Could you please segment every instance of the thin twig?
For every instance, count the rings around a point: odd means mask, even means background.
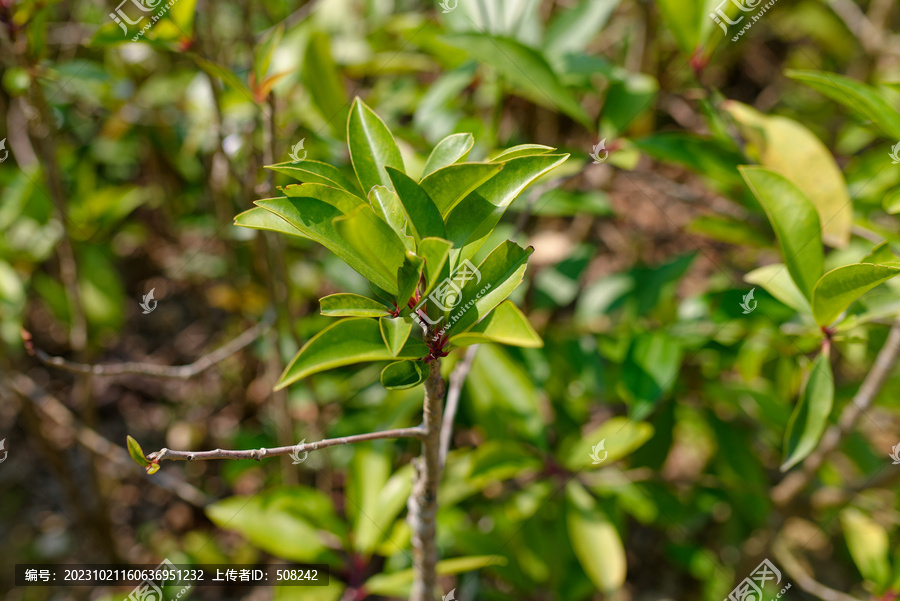
[[[843,410],[837,424],[830,426],[816,450],[807,457],[800,470],[791,473],[772,489],[771,498],[778,505],[784,505],[790,502],[811,480],[827,456],[835,449],[846,434],[853,429],[860,416],[868,410],[887,378],[900,353],[900,316],[894,322],[889,334],[873,365],[853,399]]]
[[[424,438],[425,430],[421,426],[361,434],[289,446],[244,450],[231,450],[217,449],[209,451],[175,451],[164,448],[146,455],[147,459],[153,462],[157,462],[165,460],[180,461],[193,461],[223,459],[236,460],[254,459],[258,461],[265,457],[274,457],[288,455],[296,455],[300,453],[317,450],[329,447],[381,439],[406,438]]]
[[[440,464],[442,468],[445,464],[452,436],[454,421],[458,408],[462,387],[473,362],[474,357],[477,351],[478,345],[472,345],[467,350],[463,359],[453,370],[449,377],[449,384],[440,436]]]
[[[58,356],[53,356],[34,346],[29,332],[23,330],[22,335],[26,350],[43,363],[48,366],[72,373],[99,376],[115,376],[129,374],[137,374],[165,378],[188,379],[206,370],[249,345],[261,335],[272,323],[274,313],[268,312],[261,321],[230,342],[211,353],[203,356],[192,364],[177,366],[170,366],[133,362],[99,365],[92,365],[73,362]]]
[[[859,599],[828,587],[815,580],[802,566],[798,558],[793,555],[784,540],[776,539],[772,548],[774,554],[777,561],[784,569],[792,581],[797,583],[798,587],[810,594],[824,601],[859,601]]]

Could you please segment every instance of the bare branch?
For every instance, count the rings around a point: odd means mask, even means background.
[[[462,388],[477,351],[478,345],[473,345],[468,348],[462,361],[455,366],[449,378],[449,384],[440,436],[440,464],[442,468],[445,464],[451,440],[455,415],[457,411]]]
[[[776,539],[772,548],[776,559],[795,583],[804,591],[824,601],[859,601],[859,599],[828,587],[815,580],[802,566],[798,558],[793,555],[784,540]]]
[[[233,340],[208,355],[204,355],[194,363],[180,366],[170,366],[133,362],[102,365],[92,365],[73,362],[58,356],[52,356],[34,346],[29,332],[22,330],[22,336],[26,350],[47,366],[72,373],[99,376],[115,376],[129,374],[137,374],[163,378],[188,379],[206,370],[249,345],[261,335],[272,323],[273,313],[267,312],[262,321],[249,329]]]
[[[175,451],[164,448],[158,451],[147,454],[147,459],[153,462],[159,462],[164,460],[181,461],[193,461],[223,459],[236,460],[254,459],[258,461],[265,457],[273,457],[296,454],[336,446],[381,439],[410,438],[424,438],[426,432],[421,426],[368,433],[289,446],[244,450],[228,450],[220,449],[194,452],[188,451]]]
[[[895,321],[885,342],[878,355],[874,364],[851,402],[844,409],[837,423],[829,427],[816,450],[807,457],[800,470],[791,473],[772,489],[771,498],[778,505],[784,505],[791,501],[811,480],[827,456],[835,449],[846,434],[853,429],[860,416],[868,410],[887,378],[900,353],[900,316]]]

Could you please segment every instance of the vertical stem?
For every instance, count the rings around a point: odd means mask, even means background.
[[[440,462],[440,436],[442,417],[442,406],[445,389],[445,385],[440,373],[440,360],[436,359],[430,362],[430,372],[425,384],[423,423],[426,433],[424,438],[421,456],[413,461],[415,473],[412,492],[408,504],[408,520],[412,533],[414,580],[409,601],[433,601],[435,588],[437,584],[436,566],[438,558],[436,543],[436,527],[437,495],[441,469]]]

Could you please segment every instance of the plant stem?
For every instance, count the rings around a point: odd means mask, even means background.
[[[437,495],[441,469],[440,460],[440,436],[445,385],[440,372],[440,359],[429,362],[430,372],[425,384],[423,419],[424,436],[422,440],[422,455],[413,462],[415,473],[412,491],[408,503],[408,521],[411,528],[413,553],[414,577],[410,601],[433,601],[437,580],[436,567],[437,563],[436,530]]]

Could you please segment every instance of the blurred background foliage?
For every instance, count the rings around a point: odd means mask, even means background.
[[[390,125],[411,175],[420,173],[432,145],[450,133],[474,133],[473,161],[518,144],[543,144],[573,156],[514,203],[496,236],[536,247],[525,280],[513,297],[546,341],[542,350],[480,346],[464,387],[454,440],[440,494],[439,533],[444,587],[467,599],[721,599],[780,543],[821,583],[861,599],[894,599],[900,589],[900,502],[888,452],[900,439],[900,381],[894,368],[873,405],[792,504],[774,505],[784,433],[823,333],[755,270],[782,260],[764,212],[741,178],[737,165],[761,163],[838,207],[841,217],[824,224],[828,268],[860,259],[880,240],[900,245],[900,170],[888,157],[900,137],[900,11],[892,0],[781,0],[734,43],[709,17],[716,0],[448,0],[447,6],[403,0],[231,1],[179,0],[136,42],[109,18],[114,3],[0,0],[1,130],[10,156],[0,166],[0,429],[10,456],[0,469],[0,564],[46,561],[247,563],[276,559],[330,563],[333,583],[328,588],[193,589],[190,598],[317,600],[405,597],[410,581],[409,530],[403,518],[417,442],[380,442],[313,453],[299,469],[284,461],[169,464],[151,478],[120,458],[127,433],[151,449],[259,448],[416,424],[421,408],[421,390],[386,392],[378,381],[379,366],[334,370],[273,394],[272,383],[300,345],[330,322],[318,314],[317,298],[338,291],[369,293],[363,279],[316,244],[235,228],[232,217],[290,181],[261,167],[284,160],[299,141],[310,158],[349,167],[344,128],[351,99],[358,94]],[[853,305],[832,347],[836,419],[855,394],[900,309],[900,284],[884,283]],[[262,320],[267,307],[276,307],[275,327],[251,346],[190,380],[75,376],[42,366],[25,352],[20,331],[25,327],[41,350],[89,363],[144,362],[176,365],[193,362]],[[121,598],[128,591],[12,588],[10,569],[0,577],[7,599]],[[137,303],[153,288],[159,308],[144,315]],[[602,439],[610,456],[595,466],[589,452]],[[588,156],[602,140],[610,156],[599,165]],[[742,311],[744,296],[755,285],[756,310]],[[789,575],[791,599],[810,598]]]

